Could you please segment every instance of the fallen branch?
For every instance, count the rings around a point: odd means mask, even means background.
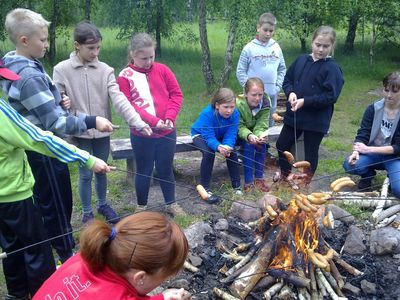
[[[377,218],[376,221],[378,223],[387,218],[399,212],[400,212],[400,204],[396,205],[395,205],[381,212]]]
[[[214,287],[213,290],[214,294],[218,297],[224,300],[240,300],[240,299],[233,296],[226,292],[221,290],[216,287]]]
[[[279,282],[275,284],[266,291],[263,293],[264,299],[269,300],[271,300],[274,295],[277,294],[284,285],[284,283],[283,282]]]

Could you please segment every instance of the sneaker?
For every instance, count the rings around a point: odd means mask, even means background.
[[[167,205],[166,204],[166,208],[167,212],[171,213],[174,217],[179,216],[184,216],[188,215],[186,213],[181,207],[178,203],[174,202],[174,203]]]
[[[358,183],[358,190],[363,192],[367,192],[372,191],[372,178],[362,178]]]
[[[85,224],[89,222],[90,221],[94,220],[94,216],[92,212],[88,213],[84,213],[82,217],[82,223]]]
[[[254,184],[256,188],[263,192],[269,192],[269,188],[266,183],[264,179],[255,179],[255,180]]]
[[[209,196],[207,200],[205,201],[210,204],[214,204],[220,201],[220,197],[216,195],[215,195],[209,190],[207,190],[207,192]]]
[[[98,213],[104,216],[107,222],[114,224],[118,223],[120,220],[120,218],[110,205],[106,204],[104,204],[97,208]]]
[[[249,193],[252,192],[255,187],[253,183],[247,183],[249,184],[244,184],[244,191],[245,193]]]
[[[243,193],[240,187],[236,187],[238,188],[234,188],[234,194],[237,195],[243,195]]]
[[[135,209],[135,213],[137,213],[142,211],[146,211],[147,209],[147,205],[140,205],[138,204]]]

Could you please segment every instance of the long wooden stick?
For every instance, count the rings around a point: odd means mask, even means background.
[[[226,292],[221,290],[216,287],[214,287],[213,290],[214,294],[218,297],[224,300],[240,300],[240,299],[233,296]]]
[[[263,295],[266,300],[271,300],[274,295],[279,292],[282,287],[284,286],[284,282],[279,282],[275,284],[266,291],[265,291]]]
[[[400,204],[396,205],[395,205],[381,212],[377,218],[376,221],[378,223],[387,218],[399,212],[400,212]]]
[[[332,276],[334,277],[338,285],[339,289],[342,289],[345,284],[343,278],[340,273],[335,264],[331,259],[329,262],[331,269]]]
[[[324,286],[330,297],[334,300],[338,300],[339,298],[339,297],[335,292],[332,287],[327,280],[320,269],[318,268],[316,268],[316,273],[318,281],[319,282]]]

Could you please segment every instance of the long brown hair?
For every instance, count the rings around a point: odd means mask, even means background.
[[[100,270],[107,266],[117,274],[122,275],[131,268],[144,271],[149,274],[153,274],[160,271],[167,277],[175,274],[182,268],[188,252],[188,242],[183,232],[177,224],[165,216],[157,212],[140,212],[127,217],[123,219],[118,223],[114,227],[115,232],[112,233],[112,228],[107,224],[99,220],[95,220],[84,229],[81,235],[80,241],[81,245],[81,254],[83,258],[88,264],[91,271],[95,272]]]
[[[216,104],[216,103],[221,104],[229,103],[233,101],[233,102],[236,101],[236,97],[234,92],[231,89],[227,88],[219,88],[216,92],[211,100],[211,104],[214,109]]]

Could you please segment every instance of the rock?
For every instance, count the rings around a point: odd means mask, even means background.
[[[346,282],[344,286],[343,287],[343,291],[346,291],[351,293],[356,296],[360,295],[361,289],[357,287],[350,284],[351,283]]]
[[[400,254],[400,231],[394,228],[390,227],[384,227],[371,231],[370,242],[370,250],[371,254],[381,255],[390,254]]]
[[[202,264],[202,259],[198,256],[194,255],[190,253],[188,254],[188,258],[190,262],[193,266],[198,267]]]
[[[266,205],[270,205],[275,209],[276,209],[280,206],[278,206],[278,202],[280,202],[280,199],[273,195],[269,194],[264,194],[264,196],[257,201],[257,203],[261,210],[264,211],[266,206]]]
[[[214,229],[217,230],[227,230],[229,227],[228,221],[225,219],[219,219],[215,225],[214,224]]]
[[[170,283],[170,287],[173,288],[178,288],[176,289],[184,288],[185,290],[189,290],[190,286],[190,284],[188,280],[184,279],[177,279]]]
[[[328,204],[328,209],[326,210],[331,210],[336,223],[336,220],[339,220],[343,222],[348,225],[354,223],[355,219],[355,217],[345,210],[333,204]]]
[[[365,294],[374,295],[376,294],[376,284],[368,282],[367,280],[362,280],[360,284],[362,290]]]
[[[204,239],[205,235],[209,234],[213,234],[214,232],[212,228],[208,223],[204,222],[198,222],[185,229],[184,232],[189,244],[190,249],[194,249],[198,246],[204,244]]]
[[[254,221],[260,218],[262,214],[260,209],[257,205],[256,203],[248,201],[244,201],[240,202],[233,202],[231,207],[230,214],[231,217],[235,217],[243,221],[243,222],[247,222]]]
[[[363,231],[357,227],[353,225],[352,224],[349,228],[347,236],[345,242],[343,246],[343,251],[348,254],[353,255],[361,255],[365,253],[366,247],[364,243],[362,242],[366,239],[365,238]]]

